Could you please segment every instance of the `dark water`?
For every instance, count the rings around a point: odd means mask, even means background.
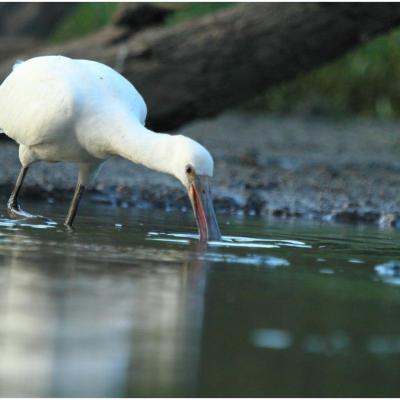
[[[250,218],[220,217],[225,242],[212,244],[205,250],[190,235],[193,231],[191,215],[101,208],[83,207],[74,233],[67,232],[58,226],[14,224],[3,217],[0,221],[0,396],[366,396],[400,396],[400,266],[394,262],[400,259],[400,233],[367,227],[273,223]],[[62,208],[53,206],[38,210],[60,221]]]

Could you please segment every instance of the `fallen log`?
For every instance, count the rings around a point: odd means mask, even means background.
[[[61,54],[78,58],[86,58],[98,60],[116,68],[132,82],[144,96],[149,108],[148,125],[154,129],[161,130],[173,129],[195,118],[210,116],[255,96],[274,84],[292,79],[301,73],[334,59],[354,47],[380,33],[388,31],[400,23],[400,5],[393,3],[249,3],[238,5],[225,10],[174,26],[158,26],[130,32],[120,24],[112,24],[101,31],[81,39],[23,54],[18,58],[27,58],[40,54]],[[4,78],[12,66],[14,58],[0,63],[0,79]]]

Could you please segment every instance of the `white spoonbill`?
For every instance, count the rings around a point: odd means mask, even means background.
[[[14,217],[32,216],[19,208],[18,195],[29,167],[33,162],[41,160],[52,162],[63,161],[75,163],[80,170],[75,192],[64,225],[72,226],[82,193],[103,161],[111,156],[118,155],[152,169],[173,175],[185,186],[191,201],[201,240],[220,240],[220,233],[211,198],[210,181],[213,174],[213,159],[207,150],[197,142],[185,136],[155,133],[144,126],[147,110],[144,100],[132,84],[112,68],[97,62],[86,60],[76,60],[61,56],[44,56],[30,59],[15,65],[13,70],[0,86],[0,127],[6,135],[19,143],[19,158],[22,165],[15,187],[8,202],[8,213]]]

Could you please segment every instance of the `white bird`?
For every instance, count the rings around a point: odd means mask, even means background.
[[[109,157],[117,155],[155,170],[175,176],[187,188],[202,241],[220,239],[220,233],[211,198],[210,180],[213,175],[213,160],[210,154],[202,145],[185,136],[156,133],[145,127],[147,108],[142,97],[131,83],[110,67],[94,61],[72,59],[61,56],[45,56],[33,58],[16,64],[12,71],[0,86],[0,129],[19,144],[19,158],[22,165],[15,187],[8,202],[8,212],[13,217],[27,217],[32,216],[19,208],[18,195],[29,167],[33,162],[41,160],[52,162],[64,161],[75,163],[80,170],[75,192],[64,225],[72,226],[83,190],[89,185],[101,163]]]

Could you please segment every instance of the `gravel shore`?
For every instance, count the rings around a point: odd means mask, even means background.
[[[400,121],[386,122],[362,119],[340,120],[265,115],[247,113],[229,112],[212,119],[197,121],[180,129],[179,133],[187,135],[201,142],[211,151],[215,160],[215,175],[213,189],[216,211],[285,218],[303,218],[355,223],[362,222],[378,224],[382,226],[400,226]],[[95,181],[93,188],[86,198],[90,201],[125,207],[188,208],[189,204],[183,189],[174,178],[157,173],[119,158],[107,160]],[[49,201],[70,198],[76,177],[76,169],[71,165],[62,163],[52,164],[41,162],[31,167],[25,184],[23,196]],[[0,200],[5,202],[15,180],[19,167],[18,150],[14,142],[0,141],[0,158],[2,162],[0,173]]]

